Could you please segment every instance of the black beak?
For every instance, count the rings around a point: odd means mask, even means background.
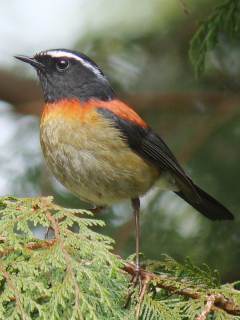
[[[44,64],[43,64],[35,59],[35,58],[28,57],[26,56],[19,55],[17,56],[13,56],[17,59],[24,62],[29,64],[33,66],[34,68],[44,70],[42,69],[46,69],[45,68]]]

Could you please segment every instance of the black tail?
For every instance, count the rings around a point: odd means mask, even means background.
[[[200,197],[200,201],[196,202],[193,200],[189,199],[189,196],[186,196],[183,191],[175,192],[175,193],[187,202],[198,211],[202,214],[208,218],[212,220],[233,220],[234,218],[233,214],[225,207],[220,203],[204,191],[198,187],[199,186],[194,185],[195,188]]]

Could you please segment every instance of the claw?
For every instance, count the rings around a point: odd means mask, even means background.
[[[147,292],[148,292],[149,284],[151,280],[150,278],[146,277],[145,277],[142,282],[142,286],[140,290],[139,299],[139,301],[136,308],[136,319],[140,319],[139,318],[141,314],[141,308],[144,297]]]
[[[134,293],[137,286],[139,285],[139,295],[138,293],[139,298],[138,303],[136,309],[136,313],[137,319],[139,319],[141,310],[141,306],[145,295],[148,291],[149,287],[149,284],[151,280],[152,279],[144,274],[143,269],[136,267],[135,272],[132,277],[131,280],[131,285],[129,289],[129,292],[127,296],[126,302],[124,306],[126,308],[128,307],[131,300],[132,296]]]
[[[142,287],[142,279],[141,270],[139,266],[136,266],[135,273],[133,277],[132,284],[133,282],[134,288],[139,284],[140,291],[141,293]]]
[[[140,284],[140,292],[141,290],[141,282],[142,284],[141,275],[141,269],[138,267],[136,267],[135,271],[130,281],[131,284],[129,288],[127,297],[126,302],[124,306],[124,308],[127,308],[131,300],[131,298],[133,294],[138,283]]]

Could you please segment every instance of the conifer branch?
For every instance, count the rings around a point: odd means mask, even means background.
[[[0,319],[7,319],[6,314],[15,314],[22,319],[38,319],[40,314],[54,318],[91,319],[95,320],[104,319],[127,319],[132,320],[138,318],[146,320],[163,318],[167,320],[193,319],[200,320],[206,320],[210,313],[228,315],[232,315],[235,320],[239,319],[240,313],[240,293],[231,285],[221,285],[216,274],[206,267],[196,267],[188,260],[181,264],[168,257],[164,261],[153,263],[140,270],[141,285],[139,294],[137,286],[132,290],[127,308],[123,308],[129,284],[136,274],[136,268],[135,264],[111,253],[111,239],[91,230],[91,226],[103,226],[102,221],[84,216],[93,214],[84,210],[66,209],[54,204],[51,198],[23,199],[0,198],[0,208],[2,216],[0,222],[0,255],[2,263],[0,267]],[[41,225],[54,231],[54,238],[42,240],[36,238],[29,227],[31,225]],[[76,225],[80,230],[75,232],[71,228]]]
[[[190,288],[183,288],[179,289],[176,284],[180,280],[174,277],[164,274],[156,274],[143,269],[141,269],[140,274],[142,283],[142,287],[139,298],[136,314],[140,314],[141,307],[145,294],[147,294],[150,283],[154,284],[155,288],[160,288],[165,290],[172,294],[178,295],[194,299],[200,299],[205,298],[206,304],[202,312],[196,320],[205,320],[210,312],[215,311],[218,309],[222,309],[229,314],[240,316],[240,305],[236,304],[233,300],[227,298],[220,294],[203,293],[197,290]],[[73,279],[75,278],[71,265],[71,258],[65,249],[60,236],[60,228],[56,219],[49,213],[47,213],[47,217],[52,224],[53,229],[55,233],[55,238],[50,240],[41,240],[37,242],[31,242],[26,245],[26,249],[32,250],[47,249],[54,245],[58,242],[65,256],[67,268]],[[117,256],[123,264],[122,270],[133,277],[134,277],[136,270],[135,264],[124,260],[119,256]],[[0,253],[1,257],[14,251],[14,248],[8,248],[7,250]],[[76,286],[76,297],[80,296],[79,286]],[[3,237],[0,238],[3,242]],[[0,265],[0,271],[2,271]]]
[[[14,284],[9,273],[8,273],[5,268],[1,263],[0,266],[0,271],[6,280],[7,283],[10,289],[14,292],[14,296],[9,298],[11,301],[15,301],[17,309],[18,309],[20,314],[22,318],[22,320],[30,320],[24,311],[24,310],[22,306],[22,302],[20,296],[20,294]]]
[[[70,276],[72,279],[73,284],[74,282],[75,294],[75,306],[77,310],[79,310],[80,304],[80,296],[81,296],[79,287],[75,279],[75,275],[72,267],[72,263],[70,255],[69,255],[67,250],[65,248],[64,243],[61,237],[60,231],[60,227],[58,222],[54,217],[48,210],[46,213],[46,215],[47,217],[50,222],[52,227],[54,231],[55,237],[56,242],[58,242],[63,253],[66,261],[67,268],[67,272]],[[79,314],[80,320],[84,320],[81,314]]]
[[[240,305],[236,304],[233,300],[227,298],[222,294],[217,294],[203,293],[197,290],[189,288],[183,288],[179,289],[174,283],[177,283],[179,280],[175,277],[171,277],[168,275],[161,275],[157,274],[141,269],[140,274],[143,283],[148,283],[152,282],[157,287],[165,290],[171,293],[183,296],[194,299],[202,299],[204,294],[206,303],[205,307],[202,313],[204,315],[219,308],[232,315],[240,315]],[[124,262],[123,270],[133,276],[135,274],[136,266],[132,263]],[[205,318],[203,316],[196,320],[204,320]]]
[[[197,318],[196,320],[206,320],[207,318],[207,317],[213,309],[214,305],[218,300],[218,299],[222,299],[221,295],[217,294],[214,294],[210,295],[207,299],[207,300],[206,304],[202,312]]]
[[[234,39],[238,39],[239,35],[240,21],[239,17],[240,9],[240,4],[238,0],[222,0],[215,8],[209,16],[200,25],[194,35],[191,41],[190,46],[189,53],[190,59],[193,65],[196,75],[201,75],[204,71],[206,62],[207,54],[215,49],[220,42],[221,35],[227,36],[227,41],[231,41]]]
[[[25,247],[25,249],[34,250],[43,249],[47,249],[54,245],[56,243],[56,239],[53,239],[49,240],[39,240],[36,242],[29,242]],[[14,248],[12,247],[10,247],[4,250],[0,251],[0,258],[9,254],[14,251]],[[0,238],[2,238],[1,241],[3,241],[3,237]],[[6,237],[4,237],[5,239],[6,241]]]

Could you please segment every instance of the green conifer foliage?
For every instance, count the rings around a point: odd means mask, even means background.
[[[28,199],[2,198],[1,203],[1,211],[0,233],[2,241],[0,248],[2,257],[0,264],[1,277],[0,314],[0,319],[117,319],[121,319],[126,311],[118,306],[124,303],[123,296],[126,286],[126,279],[119,270],[121,265],[120,260],[110,253],[112,240],[107,237],[93,231],[90,227],[105,225],[102,221],[93,219],[88,211],[64,209],[52,203],[52,198],[34,199]],[[53,239],[47,240],[39,240],[34,233],[34,227],[52,228],[55,235]],[[72,231],[74,228],[77,232]]]
[[[240,294],[238,283],[221,285],[218,273],[210,270],[207,266],[196,267],[188,259],[182,264],[167,256],[162,261],[146,262],[146,268],[141,270],[141,281],[135,288],[131,285],[130,276],[134,274],[134,263],[120,258],[111,252],[113,243],[111,239],[94,231],[93,227],[103,227],[104,223],[93,218],[91,213],[85,210],[78,210],[63,208],[53,203],[51,198],[19,199],[11,197],[0,198],[0,257],[0,319],[21,319],[25,320],[34,319],[80,319],[85,320],[120,319],[131,320],[135,319],[150,320],[161,319],[165,320],[180,319],[188,320],[221,319],[240,319]],[[48,236],[42,237],[43,229],[48,230]]]
[[[216,47],[219,42],[220,35],[225,35],[227,40],[239,39],[240,25],[240,4],[239,0],[224,0],[221,4],[217,6],[206,20],[201,23],[198,29],[194,35],[191,42],[189,54],[190,55],[190,59],[194,67],[196,75],[200,75],[204,71],[206,59],[207,54]]]

